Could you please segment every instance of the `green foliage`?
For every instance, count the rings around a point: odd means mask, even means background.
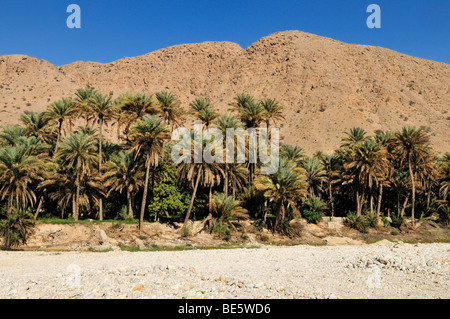
[[[33,232],[34,224],[26,218],[30,218],[30,210],[14,209],[10,215],[7,214],[6,219],[0,221],[0,236],[3,237],[4,243],[4,247],[8,249],[12,247],[18,247],[21,243],[25,245],[29,237]]]
[[[231,239],[231,234],[232,236],[231,230],[226,224],[219,221],[216,221],[213,226],[212,231],[212,233],[214,233],[218,235],[225,240],[228,241]]]
[[[396,228],[400,229],[400,228],[404,223],[405,222],[405,218],[404,217],[396,216],[392,216],[391,219],[392,220],[391,225],[392,226]]]
[[[321,217],[321,214],[317,212],[308,210],[304,210],[303,212],[303,216],[307,221],[308,223],[312,223],[316,224],[320,221]]]
[[[188,209],[190,201],[190,195],[186,193],[182,193],[176,186],[172,184],[163,183],[155,186],[153,190],[153,200],[148,206],[150,217],[161,214],[166,212],[170,215],[174,215],[179,216]]]
[[[439,222],[445,225],[446,226],[450,225],[450,206],[448,205],[444,205],[440,207],[438,211],[439,218]]]
[[[367,228],[370,224],[370,223],[369,219],[365,216],[361,215],[357,217],[357,214],[353,212],[349,212],[347,216],[346,222],[349,226],[350,227],[355,229],[363,233],[367,233]]]
[[[284,235],[290,235],[290,229],[289,220],[287,219],[283,219],[277,226],[277,227],[276,231],[281,234]]]
[[[385,228],[390,228],[391,223],[390,222],[386,216],[381,216],[381,219]]]

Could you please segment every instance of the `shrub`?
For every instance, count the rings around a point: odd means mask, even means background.
[[[25,219],[29,217],[29,210],[25,211],[20,209],[21,210],[13,210],[12,214],[8,216],[0,222],[0,236],[2,236],[4,240],[4,247],[8,249],[19,246],[21,244],[25,245],[29,237],[33,232],[34,223],[27,219]]]
[[[386,216],[381,216],[381,219],[385,228],[390,228],[390,223]]]
[[[392,219],[391,226],[392,226],[396,228],[400,229],[400,227],[404,224],[405,220],[405,218],[404,217],[396,216],[392,216],[391,219]]]
[[[317,222],[319,222],[321,218],[321,214],[320,213],[308,210],[304,210],[303,212],[303,216],[307,221],[308,223],[312,223],[317,224]]]
[[[347,216],[347,218],[346,223],[347,223],[349,227],[353,228],[363,233],[367,233],[367,228],[370,224],[370,221],[365,216],[361,215],[362,216],[358,216],[353,212],[349,212]]]
[[[450,225],[450,206],[448,205],[444,205],[446,206],[441,206],[438,211],[439,218],[439,222],[445,225],[446,226]]]
[[[222,238],[227,241],[231,239],[231,231],[226,224],[223,223],[219,221],[216,221],[213,226],[212,230],[210,231],[218,235]]]

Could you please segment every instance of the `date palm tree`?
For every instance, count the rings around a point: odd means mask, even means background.
[[[19,142],[20,138],[26,137],[28,131],[25,127],[15,124],[17,125],[10,125],[5,127],[0,133],[0,146],[4,147],[5,146],[14,146]]]
[[[450,153],[446,153],[446,154],[442,159],[442,161],[438,169],[439,171],[438,176],[439,186],[439,190],[440,196],[444,199],[442,200],[446,200],[450,190]]]
[[[133,217],[133,195],[143,186],[145,177],[142,163],[136,158],[136,154],[133,152],[127,152],[121,151],[116,155],[112,156],[111,160],[105,163],[105,170],[106,172],[103,177],[105,187],[109,188],[108,196],[114,191],[119,192],[121,195],[124,190],[127,196],[128,217]]]
[[[120,119],[117,120],[120,124],[125,126],[124,134],[127,135],[129,131],[130,125],[137,120],[147,115],[157,115],[160,111],[157,106],[156,101],[151,97],[153,96],[148,96],[143,93],[138,93],[136,94],[125,94],[119,97],[116,102],[120,113]]]
[[[323,184],[326,179],[326,173],[320,161],[313,158],[307,158],[305,162],[302,166],[305,170],[306,182],[308,186],[308,191],[310,195],[320,195],[323,190]]]
[[[307,192],[307,187],[304,169],[296,166],[294,162],[281,158],[280,161],[279,169],[276,174],[268,175],[260,175],[255,179],[254,184],[255,188],[263,193],[265,197],[269,199],[269,201],[276,203],[278,209],[275,224],[275,230],[276,232],[278,224],[285,218],[285,203],[290,205],[295,209],[298,201],[306,196]]]
[[[98,170],[101,178],[102,170],[102,156],[103,134],[103,125],[110,121],[113,117],[114,113],[114,109],[111,96],[106,96],[98,92],[92,95],[85,101],[86,118],[88,122],[93,122],[98,124],[98,137],[99,135],[98,144]],[[99,207],[99,219],[103,221],[103,203],[102,198],[100,198]]]
[[[43,113],[38,113],[31,111],[25,111],[20,117],[21,121],[27,130],[27,136],[34,136],[39,138],[45,142],[49,141],[51,136],[48,125],[49,121],[43,115]]]
[[[163,119],[164,123],[165,123],[173,129],[174,125],[178,125],[180,120],[184,113],[184,111],[178,98],[170,92],[166,91],[156,92],[156,97]]]
[[[306,161],[306,157],[302,148],[300,147],[286,144],[281,146],[279,154],[281,158],[282,157],[285,158],[294,162],[299,166],[300,166],[304,165]]]
[[[216,216],[221,222],[226,223],[230,223],[232,219],[246,219],[249,217],[247,209],[243,208],[240,201],[236,200],[231,196],[225,197],[225,194],[221,193],[216,193],[213,197],[212,204],[212,208]]]
[[[211,219],[212,207],[212,190],[214,186],[219,185],[224,174],[220,163],[209,163],[203,159],[200,161],[195,160],[195,154],[204,154],[205,152],[209,152],[216,147],[215,143],[222,143],[222,141],[215,140],[211,142],[204,140],[200,143],[196,143],[194,140],[194,132],[191,131],[191,141],[182,140],[184,150],[190,150],[190,152],[186,152],[176,160],[178,180],[180,182],[184,180],[188,181],[193,191],[189,207],[188,208],[182,228],[183,230],[185,228],[189,220],[198,188],[200,184],[209,187],[209,214],[207,220]]]
[[[96,141],[92,135],[85,134],[80,132],[81,133],[72,133],[67,137],[61,140],[56,156],[62,166],[70,167],[74,170],[76,191],[74,200],[73,215],[75,221],[78,221],[79,217],[80,197],[81,185],[82,180],[85,176],[89,175],[94,165],[96,165],[98,160]]]
[[[353,146],[351,154],[344,165],[345,169],[348,170],[351,177],[352,182],[356,184],[355,187],[357,191],[356,195],[357,209],[357,215],[361,215],[363,199],[359,197],[359,189],[368,191],[370,198],[370,211],[373,212],[373,192],[374,186],[378,186],[383,175],[385,175],[389,166],[389,162],[387,158],[387,151],[379,144],[370,139],[360,142]]]
[[[227,130],[235,130],[243,128],[243,123],[237,119],[233,116],[228,114],[222,114],[216,118],[213,122],[214,127],[219,129],[221,131],[224,141],[225,161],[223,165],[224,169],[224,193],[225,197],[228,197],[228,190],[230,182],[229,179],[229,174],[230,166],[232,170],[233,169],[238,167],[242,168],[242,165],[239,165],[231,163],[227,163],[226,159],[226,155],[227,147],[233,147],[233,151],[236,145],[235,141],[229,141],[232,145],[227,145],[228,141],[226,139],[227,134]],[[238,185],[242,185],[239,180],[238,176],[243,176],[242,171],[238,174],[234,174],[233,179],[233,192],[235,192]],[[234,157],[233,160],[234,163]]]
[[[66,121],[70,121],[76,112],[75,103],[71,98],[62,98],[62,99],[54,102],[49,105],[46,110],[43,114],[43,119],[49,121],[50,125],[51,124],[57,123],[58,127],[56,145],[59,143],[61,135],[63,123]]]
[[[254,100],[250,95],[246,94],[240,94],[234,98],[234,101],[230,105],[237,114],[238,119],[243,122],[246,128],[251,128],[256,129],[264,119],[264,109],[260,102]],[[256,163],[249,163],[249,185],[251,185],[253,181],[256,168]]]
[[[396,132],[392,140],[392,151],[400,163],[400,165],[405,164],[407,165],[411,182],[411,192],[412,196],[411,211],[412,224],[414,228],[415,223],[414,208],[415,204],[416,184],[416,178],[415,174],[418,169],[418,164],[428,162],[432,159],[431,154],[431,150],[429,145],[430,141],[430,137],[424,130],[411,127],[405,127],[400,131]]]
[[[367,134],[367,132],[363,129],[359,127],[353,127],[355,128],[351,128],[348,132],[345,132],[346,137],[345,137],[341,140],[344,142],[341,146],[344,148],[351,148],[358,143],[359,143],[363,142],[368,139]]]
[[[0,196],[3,201],[7,197],[7,211],[9,216],[12,212],[14,200],[16,203],[16,207],[18,210],[20,203],[24,207],[29,204],[33,204],[36,200],[35,191],[28,186],[34,181],[41,179],[41,171],[44,165],[42,161],[36,155],[31,155],[27,145],[19,144],[21,145],[11,146],[0,148]]]
[[[325,173],[325,181],[327,185],[328,189],[329,200],[331,208],[331,217],[334,217],[334,204],[333,191],[332,187],[340,181],[339,175],[341,163],[338,157],[334,155],[325,155],[321,157],[321,162],[323,169]]]
[[[267,130],[269,133],[270,127],[270,122],[273,122],[285,119],[284,115],[283,114],[283,107],[275,100],[277,99],[265,99],[261,101],[260,102],[260,103],[263,109],[264,114],[263,116],[266,123]]]
[[[143,221],[146,207],[150,169],[152,166],[157,167],[159,160],[164,154],[164,143],[169,137],[169,128],[163,121],[153,116],[144,116],[143,118],[138,120],[131,125],[129,138],[131,142],[131,147],[130,151],[135,152],[137,158],[139,156],[144,156],[146,170],[144,188],[141,206],[139,222],[139,230],[142,232]]]

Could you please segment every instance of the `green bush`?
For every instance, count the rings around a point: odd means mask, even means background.
[[[396,228],[400,229],[400,227],[404,224],[405,220],[405,218],[400,216],[392,216],[391,219],[392,220],[391,225],[392,226]]]
[[[361,215],[362,216],[357,216],[357,214],[353,212],[348,212],[346,222],[348,226],[357,230],[363,233],[367,233],[367,228],[370,224],[370,220],[365,216]]]
[[[27,219],[30,217],[30,210],[24,210],[20,209],[18,210],[14,209],[11,215],[7,215],[5,220],[0,221],[0,235],[4,240],[4,247],[8,249],[19,246],[21,244],[25,245],[29,237],[33,232],[34,223]]]
[[[438,211],[439,218],[439,222],[445,225],[446,226],[450,225],[450,206],[448,205],[444,205],[440,207]]]
[[[231,239],[231,231],[229,227],[225,224],[219,221],[216,221],[214,224],[212,229],[211,232],[216,234],[220,236],[222,238],[227,241]]]
[[[320,221],[321,217],[321,214],[317,212],[308,210],[304,210],[303,212],[303,216],[307,221],[308,223],[312,223],[316,224]]]

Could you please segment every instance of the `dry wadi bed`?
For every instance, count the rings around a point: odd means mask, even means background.
[[[330,229],[323,223],[316,225],[301,224],[302,235],[296,241],[266,232],[253,231],[247,224],[240,229],[247,229],[247,238],[244,242],[241,235],[235,234],[228,243],[229,247],[241,246],[233,249],[211,249],[222,247],[224,241],[206,231],[194,234],[202,228],[200,222],[192,226],[193,235],[186,237],[181,236],[178,229],[159,223],[145,224],[144,232],[140,235],[135,225],[104,224],[38,225],[27,249],[39,249],[48,251],[0,251],[0,298],[250,298],[450,298],[450,243],[417,243],[413,244],[383,240],[368,245],[362,237],[349,238],[354,232],[344,227]],[[163,247],[190,249],[179,251],[143,251]],[[140,247],[142,251],[122,251],[119,247]],[[315,245],[303,245],[282,246],[283,243],[297,244],[302,241]],[[210,249],[196,249],[196,247],[209,247]]]

